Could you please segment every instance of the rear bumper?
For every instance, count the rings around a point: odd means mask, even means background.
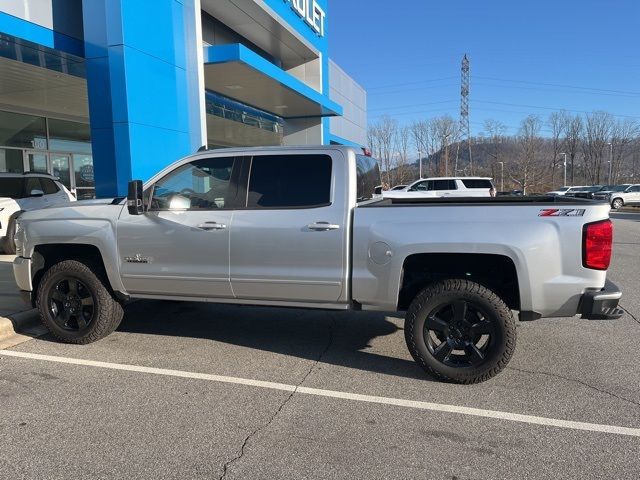
[[[612,281],[607,280],[604,287],[598,291],[590,291],[583,294],[579,306],[579,310],[577,313],[581,314],[581,319],[596,320],[613,320],[621,318],[625,312],[618,306],[622,293],[616,285]]]

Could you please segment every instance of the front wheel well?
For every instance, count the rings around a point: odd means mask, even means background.
[[[81,244],[68,244],[44,244],[35,246],[33,255],[33,259],[36,271],[32,280],[32,286],[34,294],[37,293],[39,284],[46,271],[54,265],[65,260],[76,260],[86,264],[94,268],[96,274],[108,284],[105,266],[100,250],[95,245]]]
[[[428,285],[435,282],[447,279],[457,278],[469,280],[482,285],[496,293],[512,310],[520,310],[520,304],[519,287],[516,268],[512,260],[508,256],[492,254],[428,253],[410,255],[404,260],[401,283],[398,299],[398,310],[406,310],[418,293]]]

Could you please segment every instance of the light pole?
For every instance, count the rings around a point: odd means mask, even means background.
[[[501,165],[501,191],[504,191],[504,162],[500,161],[501,162],[497,162]]]
[[[563,152],[559,154],[564,156],[564,181],[563,186],[567,186],[567,154]]]
[[[422,159],[422,154],[421,150],[418,150],[419,158],[419,178],[421,179],[423,178]]]
[[[609,141],[608,145],[610,148],[609,170],[608,173],[608,184],[611,185],[612,183],[611,179],[612,175],[613,152],[613,143]]]

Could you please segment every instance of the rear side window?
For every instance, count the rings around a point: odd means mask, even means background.
[[[357,185],[357,202],[359,202],[371,199],[374,193],[376,188],[380,183],[380,173],[378,163],[374,158],[363,155],[356,155]]]
[[[0,178],[0,197],[6,197],[16,199],[23,198],[24,194],[24,187],[23,178]]]
[[[457,188],[455,180],[448,180],[445,179],[441,180],[433,180],[433,187],[429,189],[431,190],[456,190]]]
[[[58,187],[53,180],[46,178],[41,178],[40,181],[43,188],[43,190],[46,195],[58,193],[59,189]]]
[[[490,179],[462,179],[464,186],[469,189],[490,189],[494,187]]]
[[[247,208],[307,208],[330,205],[332,161],[329,155],[266,155],[253,157],[251,166],[247,202]]]

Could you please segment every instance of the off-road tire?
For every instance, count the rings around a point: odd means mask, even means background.
[[[39,285],[37,293],[37,305],[40,315],[41,321],[56,338],[66,343],[79,344],[88,344],[104,338],[117,329],[123,317],[123,308],[107,286],[105,275],[101,268],[94,265],[89,265],[77,260],[65,260],[50,267],[45,273]],[[47,297],[49,289],[54,288],[59,280],[69,275],[79,280],[90,292],[94,300],[95,313],[90,323],[84,330],[76,331],[69,331],[62,328],[54,322],[47,304]]]
[[[611,208],[614,210],[616,210],[624,206],[624,202],[623,199],[619,198],[614,198],[611,204]]]
[[[516,324],[510,309],[500,297],[482,285],[464,279],[450,279],[431,284],[419,293],[412,302],[407,312],[405,322],[405,338],[409,351],[416,362],[431,375],[441,380],[454,383],[471,384],[485,381],[496,375],[507,365],[513,354],[516,343]],[[486,358],[478,365],[459,367],[452,367],[438,361],[428,349],[424,332],[425,321],[430,312],[443,302],[455,300],[461,299],[471,304],[476,304],[486,312],[496,331],[493,348],[487,352]]]
[[[6,254],[15,255],[16,251],[16,247],[14,238],[16,229],[16,221],[13,217],[9,219],[5,238],[2,240],[2,244],[0,246],[1,250]]]

